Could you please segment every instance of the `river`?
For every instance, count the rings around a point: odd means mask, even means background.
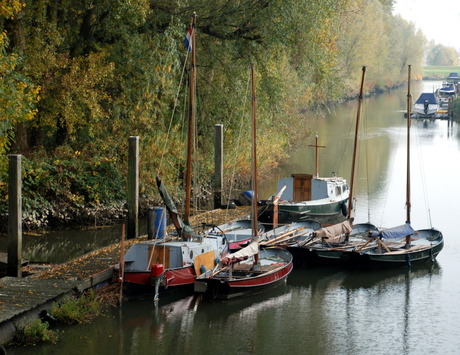
[[[412,120],[412,224],[415,230],[434,226],[443,232],[446,245],[435,262],[409,269],[378,271],[346,270],[334,267],[314,267],[294,270],[285,285],[257,296],[227,301],[203,301],[193,296],[181,298],[161,298],[157,307],[152,300],[131,301],[88,324],[63,329],[58,345],[42,345],[31,348],[9,348],[8,354],[314,354],[409,354],[431,353],[457,354],[460,348],[460,308],[457,303],[460,286],[456,273],[460,268],[460,240],[457,236],[455,201],[460,200],[460,190],[451,185],[460,169],[460,131],[457,121],[441,120]],[[364,99],[355,199],[355,222],[371,222],[377,226],[388,227],[402,224],[405,220],[406,148],[406,121],[403,116],[406,104],[406,90],[402,89]],[[326,116],[305,121],[319,135],[319,143],[327,147],[320,150],[320,176],[331,176],[332,172],[348,178],[350,173],[357,102],[349,102],[337,107]],[[260,183],[263,199],[276,192],[277,178],[300,172],[314,173],[314,149],[306,147],[294,153],[273,175],[272,179]],[[441,82],[414,83],[413,96],[415,102],[420,93],[441,86]],[[314,137],[304,145],[314,143]]]

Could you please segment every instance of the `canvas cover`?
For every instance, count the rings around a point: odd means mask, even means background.
[[[431,93],[422,93],[418,99],[417,100],[415,104],[424,104],[426,100],[429,104],[438,104],[438,100],[435,94]]]
[[[223,266],[227,266],[234,263],[244,260],[248,259],[251,256],[258,254],[259,250],[259,246],[258,242],[254,241],[244,248],[241,249],[234,253],[230,254],[229,253],[226,257],[222,258],[221,262]]]
[[[327,239],[331,238],[331,239],[341,235],[348,234],[352,232],[352,224],[350,220],[349,220],[344,221],[344,222],[327,227],[322,228],[314,232],[316,237],[319,237]]]
[[[157,185],[161,196],[170,215],[177,232],[179,236],[190,236],[194,234],[193,228],[186,224],[181,219],[178,214],[177,209],[171,197],[167,191],[166,188],[159,177],[157,175],[156,179]]]
[[[386,239],[391,239],[405,237],[413,234],[415,232],[409,223],[406,223],[406,224],[399,226],[383,230],[380,234],[381,238]]]

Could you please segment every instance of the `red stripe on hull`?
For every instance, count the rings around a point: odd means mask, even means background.
[[[245,280],[236,280],[228,281],[228,283],[231,288],[236,287],[249,287],[264,286],[275,282],[285,277],[292,271],[293,267],[292,261],[284,268],[276,272],[270,274],[252,278]]]
[[[166,284],[164,281],[161,286],[169,286],[167,287],[190,285],[194,283],[196,278],[195,270],[193,266],[188,266],[183,268],[168,270],[165,271],[165,276]],[[128,273],[125,273],[124,281],[130,283],[146,286],[150,286],[152,285],[150,272],[132,272]]]

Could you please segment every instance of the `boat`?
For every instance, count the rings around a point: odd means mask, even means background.
[[[292,255],[283,248],[277,247],[260,248],[257,226],[257,198],[258,194],[257,179],[256,128],[255,76],[253,64],[251,70],[252,92],[252,182],[253,186],[252,215],[253,234],[250,244],[236,252],[223,257],[213,269],[207,270],[197,277],[194,289],[196,293],[201,293],[207,298],[229,299],[261,292],[267,289],[275,287],[285,282],[293,268]]]
[[[149,295],[153,293],[157,300],[160,294],[182,291],[193,291],[193,285],[197,276],[206,270],[214,267],[219,259],[228,253],[229,244],[224,234],[195,234],[192,228],[184,223],[178,215],[177,210],[162,181],[157,176],[157,182],[160,193],[164,200],[166,207],[176,229],[176,234],[170,237],[139,242],[131,246],[124,257],[124,275],[123,280],[124,292],[128,297]]]
[[[318,167],[318,148],[325,147],[318,145],[318,136],[316,136],[316,144],[308,146],[316,148],[316,175],[300,173],[298,174],[293,174],[289,177],[283,178],[278,181],[277,191],[283,190],[278,202],[279,223],[289,223],[305,219],[309,219],[313,218],[321,221],[336,216],[343,217],[346,213],[349,196],[349,186],[344,178],[335,176],[331,177],[320,177]],[[260,208],[259,219],[268,229],[272,223],[272,219],[274,207],[273,197],[266,201],[264,206]]]
[[[442,87],[437,90],[437,94],[439,99],[440,106],[446,106],[455,99],[457,92],[455,84],[452,82],[446,82],[442,84]]]
[[[433,262],[444,246],[444,241],[442,233],[438,230],[433,228],[417,230],[414,230],[411,225],[411,218],[410,151],[410,115],[408,114],[407,121],[407,156],[406,167],[407,171],[406,180],[406,220],[404,224],[394,227],[382,230],[369,236],[369,243],[373,245],[364,245],[355,251],[361,255],[363,262],[370,265],[400,267],[410,267],[413,263],[418,262],[429,261]],[[407,109],[410,114],[411,100],[410,88],[411,76],[411,67],[409,64],[408,69],[408,84]]]
[[[225,237],[229,244],[230,253],[236,251],[248,245],[251,241],[253,233],[252,224],[252,219],[240,219],[242,220],[231,221],[227,223],[220,225],[213,225],[203,233],[207,235],[214,236],[221,235]],[[257,227],[259,235],[265,232],[265,227],[259,222]]]
[[[357,251],[362,257],[362,264],[370,266],[411,267],[413,263],[417,263],[429,261],[434,262],[437,256],[443,248],[444,243],[442,234],[439,230],[432,228],[429,229],[413,230],[409,222],[402,225],[382,230],[372,236],[378,243],[369,248],[358,249]]]
[[[440,105],[439,101],[437,97],[434,93],[422,93],[416,101],[414,105],[414,112],[416,115],[416,117],[427,118],[435,116],[439,109],[440,109]]]
[[[358,249],[369,243],[368,235],[380,231],[373,223],[358,223],[354,224],[350,218],[345,221],[332,226],[325,227],[315,232],[312,236],[312,238],[298,248],[288,248],[295,258],[299,255],[298,259],[305,264],[345,264],[355,266],[360,264],[359,258],[355,252]]]
[[[222,266],[215,271],[210,270],[198,277],[195,283],[195,292],[204,294],[207,298],[214,299],[229,299],[257,293],[273,288],[284,283],[287,277],[293,268],[292,255],[285,249],[278,247],[273,247],[265,248],[258,250],[258,242],[252,242],[251,244],[235,253],[230,254],[221,261]],[[258,255],[258,262],[254,262],[254,255]]]
[[[455,83],[453,84],[458,84],[460,81],[460,77],[457,72],[454,72],[450,73],[447,79],[449,81]]]
[[[193,291],[193,285],[197,276],[203,272],[214,267],[219,259],[228,254],[228,243],[225,234],[198,234],[189,226],[191,179],[191,165],[193,145],[188,144],[187,155],[185,212],[184,221],[180,218],[176,207],[160,177],[156,177],[157,187],[176,230],[176,234],[166,238],[145,241],[134,244],[124,255],[123,266],[123,285],[124,293],[128,296],[137,296],[154,293],[155,300],[159,298],[160,293],[179,291],[186,289]],[[192,143],[194,122],[194,98],[195,66],[194,61],[196,22],[196,15],[193,15],[191,37],[192,43],[190,93],[190,99],[188,141]]]

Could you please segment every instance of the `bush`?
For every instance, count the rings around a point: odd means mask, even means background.
[[[90,290],[78,298],[68,297],[67,296],[61,304],[55,303],[51,306],[51,314],[60,322],[67,323],[65,324],[87,323],[91,322],[94,318],[102,314],[105,307],[102,298],[98,296],[94,290]]]
[[[26,346],[34,345],[41,342],[50,342],[54,344],[57,342],[58,338],[57,332],[50,330],[48,322],[43,322],[39,319],[34,321],[27,324],[21,329],[17,332],[13,341],[15,344],[22,345],[28,345]]]

